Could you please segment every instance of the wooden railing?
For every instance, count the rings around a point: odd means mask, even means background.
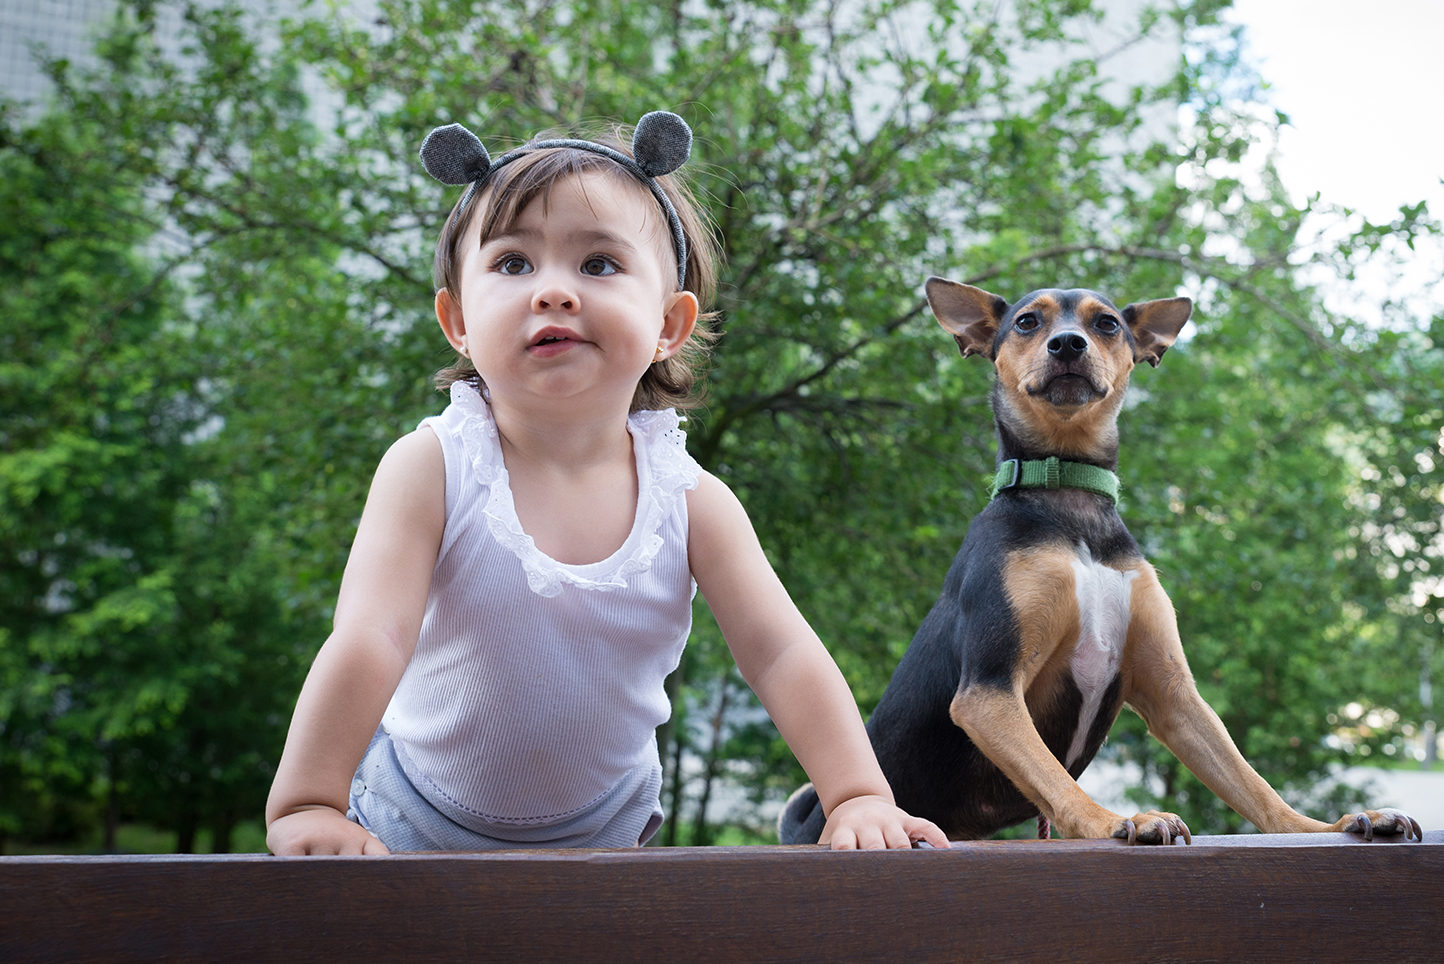
[[[995,841],[960,844],[948,851],[836,853],[813,847],[750,847],[395,855],[387,857],[131,856],[0,857],[0,961],[129,962],[441,962],[771,962],[838,961],[961,962],[1001,961],[1444,962],[1444,832],[1435,831],[1423,843],[1329,835],[1195,837],[1192,846],[1132,847],[1113,841]]]

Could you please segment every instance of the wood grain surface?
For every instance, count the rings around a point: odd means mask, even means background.
[[[0,962],[265,961],[344,962],[784,962],[829,961],[969,962],[1444,961],[1444,832],[1434,831],[1421,843],[1326,834],[1195,837],[1193,846],[1133,847],[1114,841],[992,841],[960,844],[948,851],[837,853],[807,846],[393,855],[388,857],[126,856],[0,857]]]

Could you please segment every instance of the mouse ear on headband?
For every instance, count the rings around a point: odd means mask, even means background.
[[[474,185],[459,203],[463,205],[473,196],[479,183],[497,169],[536,150],[558,148],[578,149],[605,156],[629,171],[645,184],[658,202],[667,218],[676,254],[679,291],[685,286],[687,250],[685,233],[673,204],[655,178],[676,171],[689,159],[693,133],[682,117],[667,111],[653,111],[643,116],[635,127],[632,158],[610,146],[591,141],[569,138],[534,141],[503,154],[494,163],[478,137],[460,124],[454,123],[436,128],[427,135],[420,148],[421,163],[431,176],[448,185]]]
[[[485,176],[491,168],[491,158],[484,146],[476,135],[460,124],[454,123],[433,129],[423,141],[419,152],[423,166],[430,175],[444,184],[453,185],[469,184]]]
[[[431,176],[448,185],[465,185],[484,178],[493,167],[490,155],[476,135],[460,124],[454,123],[433,129],[421,144],[420,153],[423,166]],[[689,159],[693,133],[682,117],[667,111],[653,111],[643,116],[636,126],[632,145],[635,164],[644,176],[651,178],[675,171]],[[610,154],[625,164],[626,158],[596,144],[569,140],[558,143]],[[550,146],[551,142],[541,142],[536,146]],[[510,154],[501,159],[503,163],[511,158]]]
[[[636,125],[632,145],[635,162],[648,177],[655,177],[669,173],[681,167],[688,159],[692,142],[692,133],[690,128],[680,116],[667,111],[653,111],[643,116]]]

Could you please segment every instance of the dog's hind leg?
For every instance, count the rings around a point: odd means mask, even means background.
[[[819,798],[811,783],[807,783],[794,792],[788,800],[779,816],[778,825],[779,842],[783,844],[814,844],[818,842],[826,822]]]

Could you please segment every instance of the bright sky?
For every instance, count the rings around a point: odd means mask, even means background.
[[[1378,224],[1392,221],[1401,205],[1426,201],[1435,220],[1444,219],[1444,124],[1444,76],[1436,52],[1444,35],[1444,0],[1235,0],[1232,20],[1245,26],[1247,55],[1270,86],[1266,94],[1270,104],[1288,115],[1291,123],[1280,131],[1276,162],[1282,181],[1298,204],[1317,191],[1324,203],[1348,207]],[[1422,240],[1413,251],[1397,244],[1385,255],[1357,266],[1356,279],[1346,282],[1322,269],[1305,270],[1304,277],[1320,286],[1330,310],[1374,322],[1390,323],[1386,301],[1393,301],[1413,325],[1444,310],[1444,240]],[[1319,216],[1304,226],[1303,237],[1317,237],[1326,249],[1358,225]]]
[[[1375,221],[1388,221],[1400,204],[1429,200],[1432,215],[1444,217],[1444,123],[1444,72],[1438,53],[1444,38],[1444,0],[1235,0],[1234,21],[1245,25],[1252,58],[1271,85],[1271,104],[1290,116],[1292,124],[1281,132],[1278,165],[1282,179],[1298,201],[1317,190],[1326,202],[1349,206]]]

